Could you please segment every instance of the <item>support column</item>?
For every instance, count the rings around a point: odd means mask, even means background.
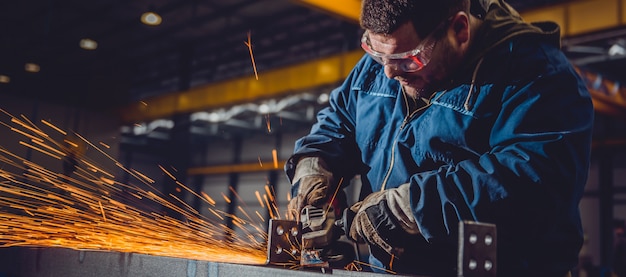
[[[598,149],[599,167],[599,190],[600,242],[600,250],[601,258],[600,263],[603,268],[607,268],[611,267],[613,252],[613,232],[614,202],[613,167],[613,156],[610,147],[603,146]],[[613,135],[612,128],[612,119],[608,117],[597,115],[599,120],[596,120],[596,128],[600,130],[600,141],[605,141]]]
[[[174,122],[174,126],[170,131],[169,140],[166,144],[166,148],[164,151],[165,162],[162,166],[177,179],[174,180],[166,174],[163,177],[163,191],[166,196],[174,195],[182,201],[184,201],[187,194],[185,190],[178,188],[177,180],[185,184],[187,177],[187,172],[190,164],[189,160],[192,153],[189,126],[189,116],[185,114],[177,115],[172,118]],[[168,210],[167,213],[174,218],[185,220],[178,212]],[[177,200],[171,198],[172,204],[179,205]]]
[[[193,156],[195,152],[195,157],[192,157],[194,162],[191,164],[196,164],[195,166],[207,164],[208,150],[208,145],[211,143],[207,137],[203,142],[200,142],[193,144],[194,150],[191,154]],[[199,192],[203,190],[204,182],[206,175],[201,174],[197,174],[192,176],[191,184],[195,192]],[[197,211],[201,212],[202,208],[202,200],[198,197],[194,197],[193,200],[192,207]]]
[[[179,181],[185,183],[187,180],[187,172],[190,164],[190,160],[192,151],[189,115],[184,113],[171,116],[175,126],[170,130],[169,139],[164,153],[166,170],[173,174]],[[188,45],[181,45],[179,53],[179,78],[178,89],[182,91],[189,89],[191,80],[191,66],[193,58],[193,48]],[[178,184],[168,176],[164,176],[164,186],[163,190],[166,195],[170,194],[175,195],[184,202],[187,194],[184,190],[177,190]],[[170,216],[183,220],[182,216],[175,212]],[[171,168],[166,166],[171,165]]]
[[[236,193],[238,189],[239,177],[239,172],[230,172],[229,175],[229,194],[228,196],[231,202],[227,205],[227,214],[235,214],[237,205],[237,198]],[[240,164],[241,160],[242,147],[243,145],[243,140],[241,136],[236,136],[233,140],[233,160],[232,164]],[[232,240],[232,234],[230,233],[233,229],[234,226],[231,217],[225,217],[227,229],[226,240]]]

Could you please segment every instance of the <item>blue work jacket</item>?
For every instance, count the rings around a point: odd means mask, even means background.
[[[497,226],[498,260],[499,276],[546,276],[563,274],[576,265],[583,238],[578,205],[583,193],[588,174],[593,116],[592,101],[584,83],[557,45],[527,35],[513,38],[497,46],[466,70],[462,70],[449,82],[433,93],[428,106],[409,116],[400,83],[386,77],[382,66],[366,55],[357,64],[341,86],[332,91],[329,106],[320,111],[310,133],[296,142],[294,154],[286,165],[287,175],[291,177],[296,161],[303,156],[320,156],[327,162],[337,180],[359,174],[366,190],[375,191],[396,187],[410,182],[410,199],[414,217],[427,245],[424,249],[415,251],[425,255],[415,259],[426,259],[437,256],[423,253],[456,244],[458,222],[465,220],[493,223]]]

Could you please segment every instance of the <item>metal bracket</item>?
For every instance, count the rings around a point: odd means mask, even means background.
[[[302,227],[300,222],[288,220],[280,220],[270,219],[268,231],[267,258],[266,264],[269,265],[296,266],[300,264],[301,250]]]
[[[459,225],[459,241],[457,273],[459,277],[495,277],[497,272],[496,263],[497,246],[496,241],[496,225],[492,224],[469,221],[462,221]]]

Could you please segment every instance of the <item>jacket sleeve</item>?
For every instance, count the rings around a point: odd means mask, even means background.
[[[290,181],[293,181],[293,175],[295,170],[295,166],[301,157],[312,156],[319,156],[326,162],[335,176],[335,180],[340,180],[340,178],[350,178],[356,174],[358,168],[362,166],[361,160],[358,148],[356,144],[354,132],[355,128],[355,121],[353,116],[355,113],[357,97],[351,90],[352,81],[360,74],[366,60],[364,56],[358,64],[354,67],[349,75],[340,86],[331,92],[329,100],[329,106],[321,110],[317,115],[317,121],[312,127],[309,133],[295,142],[294,152],[285,165],[286,174]]]

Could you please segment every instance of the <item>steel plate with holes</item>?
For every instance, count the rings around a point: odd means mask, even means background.
[[[469,277],[495,277],[497,272],[496,263],[497,246],[496,241],[496,226],[492,224],[468,221],[464,221],[459,223],[459,233],[458,272],[458,276]]]
[[[269,224],[268,233],[267,256],[267,260],[266,264],[271,265],[298,265],[300,260],[301,252],[300,253],[301,245],[300,246],[302,234],[301,235],[302,228],[300,222],[287,220],[279,220],[271,219]]]

